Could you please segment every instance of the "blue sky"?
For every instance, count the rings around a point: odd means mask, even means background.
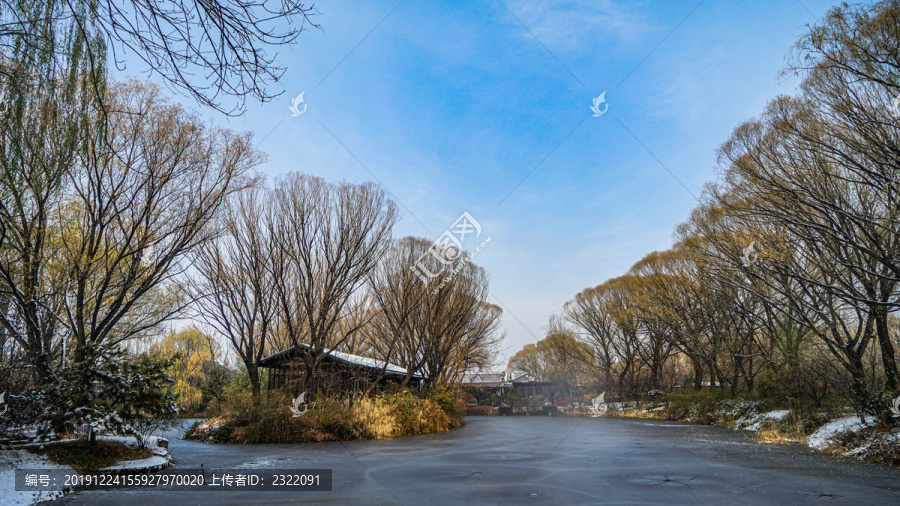
[[[405,209],[395,234],[437,238],[465,211],[479,221],[491,241],[475,258],[492,276],[491,291],[504,311],[504,360],[526,344],[544,337],[547,318],[581,290],[622,273],[647,253],[671,247],[673,227],[688,217],[703,184],[715,176],[715,150],[741,121],[754,117],[775,95],[796,92],[797,81],[777,78],[793,42],[835,2],[809,0],[751,1],[581,1],[471,0],[456,2],[409,0],[333,0],[316,3],[322,29],[302,33],[295,47],[281,50],[278,62],[289,69],[278,84],[285,94],[266,104],[251,103],[244,117],[230,118],[200,110],[207,118],[234,129],[252,131],[269,158],[262,170],[273,177],[294,170],[353,183],[378,179]],[[609,112],[595,119],[589,110],[593,98],[605,91]],[[307,110],[301,117],[290,117],[290,100],[303,91]]]

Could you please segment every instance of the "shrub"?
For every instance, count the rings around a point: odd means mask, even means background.
[[[391,410],[390,406],[379,397],[374,398],[362,397],[355,401],[354,406],[354,414],[357,421],[366,428],[370,436],[377,439],[388,438],[394,437],[394,433],[397,422]]]
[[[294,419],[289,409],[290,399],[285,393],[271,392],[254,405],[236,398],[226,415],[200,424],[195,424],[186,431],[184,438],[215,442],[255,443],[288,443],[388,438],[443,431],[460,426],[458,414],[463,408],[451,389],[433,389],[420,394],[406,390],[396,393],[382,393],[373,397],[360,396],[349,398],[320,397],[310,404],[307,415]]]
[[[368,439],[372,437],[366,427],[358,420],[352,407],[352,399],[337,399],[329,397],[323,397],[314,403],[307,417],[312,425],[324,434],[336,440],[343,441],[359,439]]]
[[[294,418],[289,410],[290,400],[288,396],[279,392],[272,392],[261,398],[258,404],[253,404],[249,398],[239,397],[234,410],[227,416],[239,429],[232,435],[236,437],[233,442],[244,443],[288,443],[302,440],[309,430],[310,425],[306,417]]]
[[[441,385],[424,390],[425,398],[434,402],[447,414],[455,418],[462,418],[465,414],[465,404],[460,393],[447,386]]]
[[[227,424],[211,429],[207,432],[206,441],[214,443],[226,443],[231,442],[235,427],[228,424]]]
[[[95,445],[91,445],[86,441],[74,441],[49,444],[37,449],[31,449],[32,452],[45,456],[56,463],[69,466],[82,471],[93,471],[113,465],[120,461],[142,459],[150,457],[153,453],[147,448],[132,448],[124,444],[117,442],[98,441]]]
[[[394,435],[397,437],[425,433],[438,432],[448,430],[454,426],[449,415],[435,402],[429,399],[418,399],[407,390],[396,394],[384,394],[382,398],[389,407],[396,421]]]
[[[183,439],[195,439],[195,434],[199,426],[201,425],[202,421],[196,421],[189,427],[185,431],[183,435]]]

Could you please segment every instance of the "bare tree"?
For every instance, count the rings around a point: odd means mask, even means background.
[[[563,313],[579,332],[578,335],[581,340],[588,344],[591,351],[591,366],[598,368],[602,377],[602,383],[605,388],[613,388],[614,366],[618,360],[615,350],[614,343],[618,332],[615,321],[607,307],[610,293],[604,284],[594,288],[588,288],[577,294],[573,300],[569,301],[564,305]]]
[[[469,263],[464,270],[469,272],[457,273],[453,283],[448,283],[433,296],[426,299],[425,310],[429,316],[426,337],[424,374],[430,384],[446,384],[458,380],[465,371],[482,369],[491,362],[498,346],[504,336],[499,329],[502,313],[500,307],[486,301],[488,294],[488,276],[482,268]]]
[[[545,378],[545,372],[547,368],[546,358],[539,350],[536,343],[528,343],[511,357],[507,364],[507,369],[514,374],[520,373],[529,375],[537,381],[543,381]]]
[[[496,355],[496,345],[502,337],[498,331],[501,309],[487,302],[489,280],[483,269],[471,263],[467,255],[461,255],[452,266],[452,275],[446,276],[441,283],[423,283],[414,270],[417,261],[432,262],[425,268],[437,273],[442,265],[433,255],[426,255],[433,243],[422,238],[407,237],[395,243],[390,252],[370,278],[370,287],[375,309],[380,313],[376,319],[376,335],[381,356],[395,358],[408,372],[403,384],[407,384],[414,373],[422,373],[431,384],[453,381],[466,370],[479,369],[491,363]]]
[[[371,327],[375,354],[385,362],[397,362],[407,370],[407,374],[402,383],[406,385],[415,373],[421,370],[424,365],[424,352],[425,340],[420,337],[424,316],[421,311],[423,300],[428,294],[429,286],[421,282],[417,274],[412,267],[431,245],[428,241],[419,238],[407,237],[393,243],[375,269],[372,270],[368,279],[368,289],[372,302],[372,310],[375,314]]]
[[[348,305],[389,247],[392,228],[398,218],[397,207],[382,189],[373,183],[356,185],[348,183],[333,184],[312,176],[294,173],[276,182],[274,193],[274,217],[269,232],[276,241],[273,276],[280,313],[279,326],[294,347],[301,351],[305,386],[313,390],[317,389],[316,375],[325,352],[339,348],[352,337],[364,320],[353,326],[339,325],[346,318]]]
[[[790,149],[809,154],[803,162],[817,162],[816,169],[827,168],[818,180],[810,179],[794,188],[806,193],[807,206],[796,221],[830,245],[841,245],[834,258],[852,275],[852,281],[844,280],[841,287],[843,294],[866,306],[872,314],[887,390],[900,391],[900,375],[889,328],[889,313],[900,308],[897,285],[900,280],[900,235],[896,224],[900,216],[900,135],[897,128],[897,117],[891,106],[900,94],[900,50],[896,42],[900,34],[900,2],[882,1],[873,4],[839,5],[797,42],[791,64],[785,72],[795,72],[804,76],[802,86],[805,100],[786,103],[775,115],[775,128],[785,136]],[[828,226],[813,230],[813,221],[827,220]]]
[[[200,103],[226,113],[243,112],[247,95],[265,101],[275,96],[267,89],[284,74],[284,67],[277,63],[277,53],[269,54],[268,49],[292,44],[306,27],[319,28],[311,19],[317,12],[314,6],[293,0],[262,0],[249,2],[241,0],[128,0],[124,2],[112,0],[84,1],[36,0],[26,2],[3,0],[0,4],[0,50],[10,49],[18,40],[35,47],[43,46],[46,33],[32,26],[73,26],[84,38],[102,41],[102,47],[86,47],[90,60],[104,62],[108,50],[121,70],[126,68],[121,56],[129,55],[139,58],[169,85],[192,96]],[[49,54],[65,55],[65,48],[58,44]],[[234,105],[222,104],[223,96],[237,99]],[[98,95],[102,97],[102,88],[98,88]]]
[[[269,349],[268,342],[273,327],[277,324],[278,310],[272,273],[276,242],[271,238],[269,226],[272,219],[272,191],[259,187],[250,187],[234,196],[225,208],[220,219],[221,235],[213,241],[202,246],[193,265],[196,271],[189,284],[197,310],[205,322],[228,341],[246,368],[250,380],[254,402],[258,401],[261,389],[258,365]]]

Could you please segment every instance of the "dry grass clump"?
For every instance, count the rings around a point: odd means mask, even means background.
[[[794,425],[788,426],[787,428],[774,425],[759,429],[754,436],[754,441],[759,443],[774,444],[807,444],[807,440],[806,435],[802,433],[802,429]]]
[[[444,411],[437,402],[429,398],[418,398],[408,391],[404,391],[396,394],[384,394],[379,398],[387,407],[394,419],[393,437],[399,437],[420,434],[446,431],[460,425],[459,420]]]
[[[183,437],[209,442],[256,443],[290,443],[390,438],[445,431],[460,426],[456,401],[443,390],[416,395],[407,390],[396,393],[382,393],[373,397],[361,396],[346,398],[321,397],[310,403],[308,413],[295,419],[289,409],[290,399],[287,394],[272,392],[255,405],[251,403],[236,403],[227,415],[191,427]]]
[[[895,466],[900,466],[900,433],[895,429],[880,427],[871,427],[856,431],[844,432],[836,435],[831,441],[828,451],[833,454],[842,457]]]
[[[140,449],[132,448],[120,442],[97,441],[94,447],[86,441],[68,441],[46,445],[41,449],[35,449],[29,450],[34,453],[45,456],[55,463],[68,466],[81,471],[94,471],[111,466],[121,461],[137,460],[152,457],[151,449]]]
[[[354,415],[357,421],[368,429],[369,432],[374,438],[379,439],[394,437],[397,422],[390,409],[390,406],[380,398],[370,398],[366,397],[358,400],[354,407]]]

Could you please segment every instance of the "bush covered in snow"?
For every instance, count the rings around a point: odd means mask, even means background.
[[[0,442],[46,442],[65,435],[75,435],[86,438],[93,435],[114,434],[134,436],[139,447],[145,447],[146,437],[171,426],[177,411],[174,398],[166,394],[165,388],[170,381],[165,371],[168,362],[155,360],[145,355],[131,360],[117,350],[105,350],[106,358],[98,360],[93,368],[85,368],[78,364],[60,372],[53,382],[15,394],[9,394],[6,413],[0,417]]]
[[[155,360],[146,356],[128,360],[121,351],[104,351],[108,356],[89,369],[75,366],[68,370],[55,382],[33,391],[26,395],[34,405],[37,415],[31,422],[37,424],[39,439],[53,433],[61,434],[74,432],[76,428],[87,426],[91,429],[81,433],[139,435],[138,441],[143,441],[141,435],[168,427],[178,410],[173,398],[166,394],[164,388],[171,381],[164,371],[169,362]]]

